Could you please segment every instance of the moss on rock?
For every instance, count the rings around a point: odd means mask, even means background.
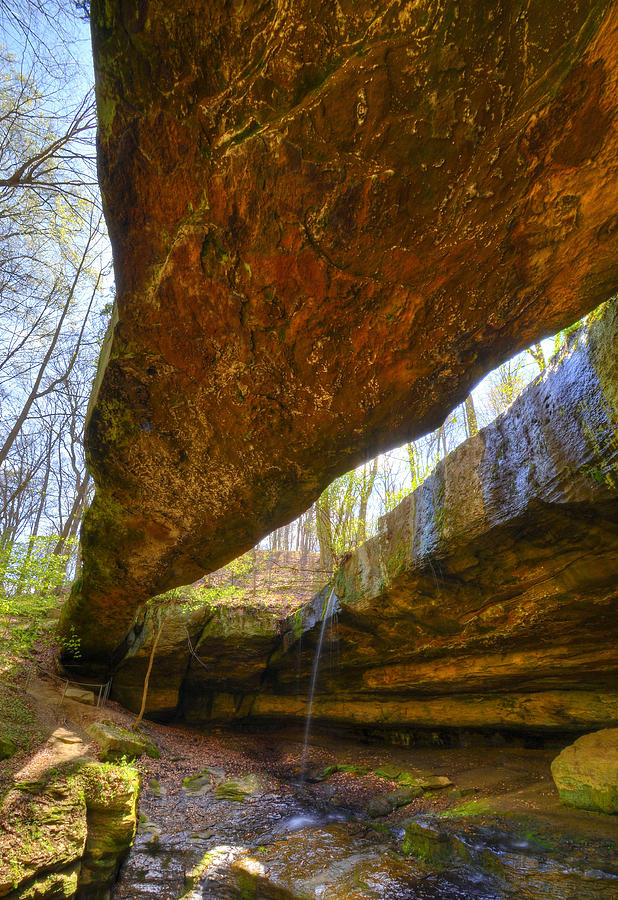
[[[127,730],[111,722],[93,722],[86,730],[89,736],[102,747],[99,757],[100,761],[111,761],[118,760],[124,757],[129,760],[133,760],[145,754],[153,758],[160,758],[160,752],[153,742],[141,734]]]
[[[250,774],[225,781],[217,785],[215,789],[215,794],[218,799],[242,802],[250,797],[260,793],[263,789],[262,783],[256,775]]]
[[[74,897],[77,891],[93,899],[106,897],[123,856],[131,845],[135,832],[137,820],[136,806],[140,787],[140,773],[129,767],[82,763],[50,771],[39,780],[25,784],[18,782],[5,798],[0,819],[0,895],[18,899],[40,897]]]

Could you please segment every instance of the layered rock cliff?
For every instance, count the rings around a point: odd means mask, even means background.
[[[385,729],[420,728],[498,728],[575,731],[618,724],[618,320],[617,300],[599,310],[589,326],[573,338],[562,357],[524,391],[503,415],[451,453],[421,486],[383,519],[381,532],[353,552],[336,575],[334,585],[339,601],[337,626],[327,630],[324,661],[313,712],[321,720]],[[256,628],[252,615],[221,609],[194,641],[199,659],[191,658],[183,641],[167,657],[185,660],[186,673],[174,696],[180,713],[193,722],[246,718],[304,718],[319,624],[329,591],[328,587],[286,622],[268,624],[266,611]],[[156,673],[151,713],[170,711],[173,702],[157,707],[157,684],[168,684],[165,665]],[[136,672],[130,669],[115,676],[115,691],[122,692],[123,679]],[[222,653],[222,634],[235,653]],[[140,650],[144,672],[149,641]]]
[[[82,661],[107,668],[143,599],[215,568],[306,508],[331,479],[360,461],[437,425],[483,373],[517,349],[577,318],[612,294],[618,285],[618,156],[618,8],[608,0],[583,0],[579,3],[517,2],[366,0],[333,4],[312,0],[226,4],[195,0],[181,5],[93,0],[92,13],[99,120],[99,171],[117,278],[117,303],[92,400],[87,433],[88,458],[98,489],[82,530],[83,574],[62,619],[65,632],[79,636]]]

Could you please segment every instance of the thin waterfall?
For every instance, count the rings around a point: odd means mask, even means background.
[[[329,619],[332,602],[335,595],[333,586],[327,601],[322,619],[319,637],[314,658],[310,687],[308,698],[306,722],[305,727],[303,749],[300,766],[300,777],[301,781],[305,781],[306,773],[308,746],[311,726],[313,705],[321,652],[327,623]]]
[[[340,668],[340,654],[339,631],[339,618],[338,613],[335,609],[330,618],[329,641],[329,673],[338,672]]]

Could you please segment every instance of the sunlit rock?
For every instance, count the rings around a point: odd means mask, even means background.
[[[568,805],[608,813],[618,813],[618,728],[613,728],[585,735],[563,750],[551,765],[552,774],[562,802]]]

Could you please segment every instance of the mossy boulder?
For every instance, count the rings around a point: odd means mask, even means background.
[[[403,853],[411,855],[434,868],[442,868],[453,865],[461,860],[463,846],[437,823],[427,820],[409,822],[405,828],[403,846]]]
[[[423,790],[419,787],[405,787],[374,798],[370,801],[367,807],[367,814],[373,818],[385,816],[389,814],[396,809],[406,805],[423,795]]]
[[[153,795],[159,797],[164,797],[167,793],[167,789],[162,785],[158,779],[151,779],[148,786]]]
[[[562,802],[567,805],[610,814],[618,814],[618,729],[606,729],[585,735],[563,750],[551,764],[551,772]]]
[[[130,760],[138,758],[145,754],[153,758],[160,758],[160,752],[153,742],[143,735],[123,728],[115,723],[109,722],[94,722],[86,728],[87,733],[101,748],[99,755],[100,761],[114,761],[123,758]]]
[[[327,780],[334,775],[338,773],[361,777],[367,775],[369,771],[368,767],[351,764],[338,764],[336,763],[319,770],[315,770],[308,775],[306,780],[311,783],[317,783]]]
[[[261,781],[256,775],[251,774],[232,779],[222,782],[215,787],[215,794],[218,799],[241,802],[263,791],[263,786]]]
[[[9,738],[0,735],[0,760],[7,759],[14,755],[17,749],[16,743]]]
[[[442,789],[453,784],[448,777],[409,772],[404,770],[396,770],[391,766],[384,766],[374,772],[376,776],[399,782],[398,789],[373,798],[367,806],[367,813],[374,818],[385,816],[396,809],[407,805],[422,796],[426,791]]]
[[[206,767],[197,774],[185,777],[182,782],[183,790],[188,794],[192,796],[200,796],[211,791],[214,785],[222,783],[225,779],[225,773],[222,769],[211,767]]]
[[[110,886],[114,882],[119,865],[132,843],[136,831],[137,819],[137,804],[141,783],[140,773],[133,768],[125,766],[99,765],[95,763],[82,767],[76,781],[83,791],[87,814],[87,831],[79,878],[79,895],[90,897],[106,896],[105,892],[99,893],[101,886]]]

